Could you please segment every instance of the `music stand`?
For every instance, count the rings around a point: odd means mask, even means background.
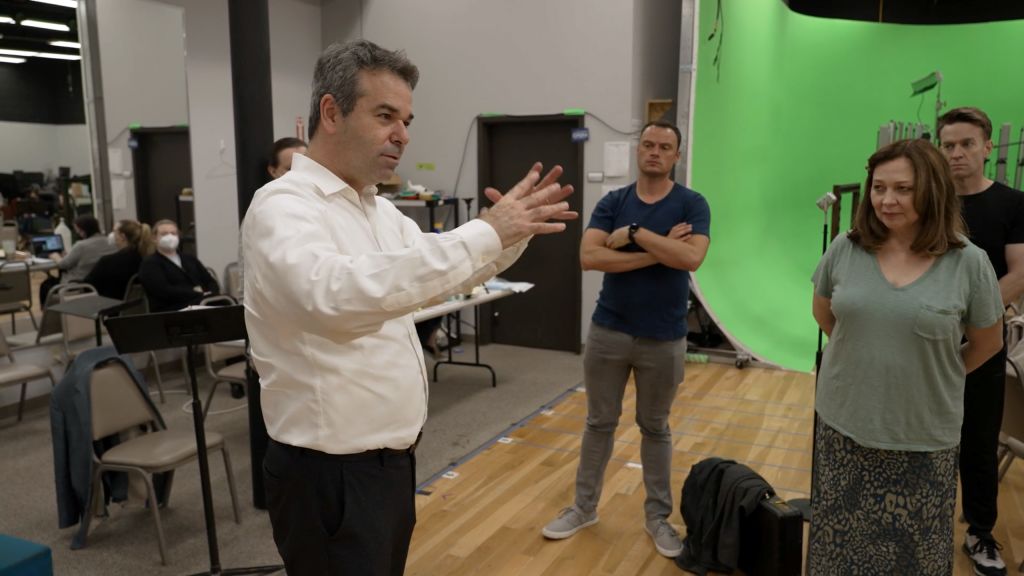
[[[247,338],[242,305],[190,309],[181,311],[123,316],[108,318],[105,323],[112,341],[120,354],[185,347],[187,351],[187,367],[192,397],[192,410],[197,447],[197,459],[199,464],[204,511],[210,559],[210,570],[193,576],[265,574],[282,570],[283,566],[263,566],[242,568],[222,569],[220,564],[213,510],[202,407],[199,397],[196,373],[196,348],[201,345]]]

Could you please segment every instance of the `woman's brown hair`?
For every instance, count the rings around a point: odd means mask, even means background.
[[[124,236],[129,246],[134,249],[143,257],[149,256],[155,251],[155,247],[150,227],[146,224],[131,220],[121,220],[117,226],[117,231]]]
[[[960,200],[956,194],[951,172],[946,161],[937,149],[928,140],[914,139],[894,142],[876,151],[868,160],[868,173],[866,185],[867,199],[860,203],[849,238],[869,252],[876,252],[888,238],[889,230],[877,216],[870,198],[875,170],[879,165],[904,157],[911,164],[914,175],[913,198],[914,208],[919,216],[919,231],[911,246],[914,252],[935,256],[941,255],[952,249],[966,246],[962,238],[965,229],[960,210]]]

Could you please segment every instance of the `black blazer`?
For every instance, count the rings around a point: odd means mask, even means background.
[[[203,292],[218,294],[218,284],[198,259],[188,254],[179,254],[182,264],[180,268],[172,261],[158,252],[143,259],[139,272],[139,278],[147,295],[150,312],[158,312],[178,310],[200,301],[205,295],[195,290],[196,285],[201,287]]]
[[[114,253],[101,257],[83,281],[95,287],[101,296],[118,299],[124,298],[129,280],[138,273],[143,259],[137,250],[131,247],[126,247]]]

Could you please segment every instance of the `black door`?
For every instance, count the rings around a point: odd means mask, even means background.
[[[568,223],[565,233],[534,237],[523,256],[500,276],[509,280],[533,282],[536,286],[528,292],[503,299],[481,309],[480,336],[482,340],[511,345],[580,352],[581,278],[579,251],[582,223],[578,220]],[[546,170],[557,163],[564,168],[561,183],[574,185],[575,193],[569,198],[570,208],[582,214],[583,172],[583,146],[572,141],[572,129],[583,127],[583,118],[560,115],[541,116],[483,117],[478,119],[479,151],[479,206],[490,205],[482,191],[487,185],[505,192],[522,178],[535,161],[543,162]]]
[[[182,190],[192,186],[191,159],[188,127],[133,128],[129,145],[133,150],[133,156],[136,209],[138,220],[151,225],[161,219],[175,220],[180,228],[182,251],[195,254],[195,229],[191,198],[183,202],[178,201]]]

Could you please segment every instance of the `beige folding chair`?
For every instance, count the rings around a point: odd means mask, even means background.
[[[213,380],[204,407],[204,421],[209,411],[212,399],[219,384],[223,382],[239,384],[243,386],[247,383],[246,376],[246,362],[238,362],[215,369],[214,365],[223,361],[245,355],[245,351],[239,347],[216,344],[207,344],[204,353],[207,372]],[[207,297],[201,301],[201,305],[234,305],[237,301],[226,295]]]
[[[18,423],[22,420],[27,386],[27,382],[48,377],[51,383],[51,387],[55,386],[56,382],[49,368],[27,363],[17,363],[4,335],[0,331],[0,356],[6,356],[10,364],[0,365],[0,387],[4,387],[19,384],[21,385],[20,399],[18,407],[17,418]]]
[[[95,322],[91,319],[61,313],[60,318],[63,336],[62,340],[65,363],[69,365],[77,353],[71,351],[71,343],[88,339],[95,339]],[[81,298],[96,297],[98,293],[94,287],[88,284],[80,283],[70,283],[57,287],[58,302],[66,302]]]
[[[37,330],[30,332],[25,332],[8,337],[8,343],[14,350],[37,346],[60,344],[64,348],[60,361],[68,364],[73,356],[70,352],[69,346],[70,342],[86,338],[94,338],[94,323],[87,319],[78,318],[78,322],[72,322],[72,337],[68,338],[64,330],[65,324],[64,315],[52,311],[50,307],[63,301],[64,298],[77,295],[87,295],[96,293],[95,288],[87,284],[73,283],[62,285],[56,285],[48,292],[42,317]],[[89,323],[90,328],[88,334],[76,329],[81,327],[83,322]]]
[[[141,283],[137,274],[131,277],[127,283],[124,301],[139,300],[139,304],[130,308],[124,309],[119,313],[123,316],[130,315],[144,314],[149,312],[148,300],[144,288]],[[153,368],[157,384],[159,397],[161,404],[165,403],[165,398],[162,383],[162,378],[157,357],[155,351],[150,350],[147,354],[149,358],[150,364]]]
[[[29,263],[25,262],[7,262],[0,266],[0,314],[11,314],[12,334],[16,334],[16,328],[15,317],[18,312],[28,312],[34,328],[37,332],[39,328],[32,311],[33,301],[33,293]]]
[[[224,273],[224,292],[233,298],[237,301],[241,300],[243,288],[242,286],[241,269],[238,262],[232,262],[226,265]]]
[[[94,370],[90,379],[90,390],[93,440],[145,427],[150,431],[123,441],[94,459],[92,490],[84,521],[83,540],[87,537],[94,503],[101,497],[101,474],[105,471],[119,471],[139,474],[145,482],[149,507],[156,525],[161,564],[167,565],[166,548],[155,490],[150,476],[175,469],[197,459],[197,448],[194,433],[189,427],[176,430],[160,429],[158,416],[122,363],[114,361],[104,364]],[[239,511],[230,456],[222,434],[207,430],[205,439],[208,451],[220,450],[223,456],[235,522],[240,523]]]
[[[1024,346],[1019,341],[1014,349],[1010,349],[1007,360],[1007,372],[1004,395],[1004,404],[998,457],[999,461],[999,480],[1001,481],[1015,459],[1024,457]],[[1018,568],[1018,572],[1024,572],[1024,560]]]

